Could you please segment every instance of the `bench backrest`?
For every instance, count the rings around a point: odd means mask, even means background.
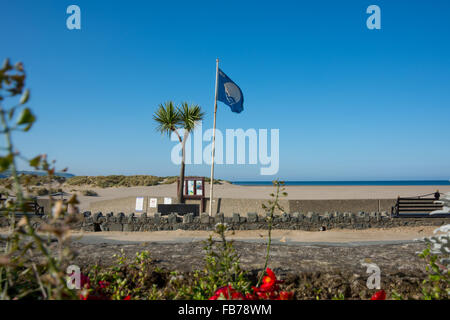
[[[436,204],[435,201],[438,200],[434,197],[424,196],[419,196],[417,197],[398,197],[395,207],[393,207],[392,213],[397,216],[404,215],[427,215],[431,212],[436,210],[440,210],[443,208],[442,204]]]

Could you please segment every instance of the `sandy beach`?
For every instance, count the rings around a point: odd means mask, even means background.
[[[288,194],[287,199],[294,200],[314,200],[337,199],[393,199],[399,196],[414,196],[433,193],[437,190],[444,193],[450,192],[450,186],[446,185],[442,186],[437,185],[435,186],[287,186],[286,191]],[[116,187],[108,188],[80,187],[68,186],[63,189],[69,193],[88,189],[96,192],[99,196],[83,196],[78,194],[81,210],[87,210],[91,202],[96,201],[113,199],[122,197],[135,196],[176,197],[176,184],[163,185],[140,187]],[[275,189],[271,186],[243,186],[226,183],[214,186],[214,194],[216,198],[255,199],[269,199],[271,194]],[[209,195],[209,184],[206,184],[205,189],[206,194]]]

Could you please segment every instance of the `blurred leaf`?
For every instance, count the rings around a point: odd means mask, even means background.
[[[37,156],[29,161],[29,165],[37,169],[41,161],[42,156],[40,155]]]
[[[10,121],[13,117],[15,112],[15,108],[11,108],[8,113],[8,114]]]
[[[79,204],[79,200],[78,202],[77,197],[75,194],[68,200],[68,202],[66,203],[74,205]]]
[[[29,108],[25,108],[20,115],[18,120],[17,123],[19,125],[27,124],[27,125],[24,129],[24,131],[28,131],[31,127],[33,123],[34,123],[36,119]]]
[[[22,96],[20,100],[20,104],[24,104],[28,102],[30,96],[30,92],[29,89],[26,89]]]
[[[11,154],[10,154],[5,157],[0,157],[0,172],[4,172],[5,170],[9,169],[9,168],[12,163],[13,159],[13,155]]]
[[[6,71],[11,69],[11,66],[8,58],[7,57],[4,61],[2,68],[3,71]]]
[[[21,72],[25,71],[24,70],[23,63],[21,62],[17,62],[15,66],[16,70],[20,71]]]

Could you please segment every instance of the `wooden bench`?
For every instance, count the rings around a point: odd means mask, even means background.
[[[397,200],[396,205],[392,207],[391,212],[391,217],[436,217],[449,216],[444,214],[429,215],[430,212],[437,210],[442,210],[443,205],[434,202],[440,199],[440,192],[414,197],[398,197]]]

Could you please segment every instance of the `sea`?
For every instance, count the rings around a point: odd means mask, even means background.
[[[290,186],[433,186],[450,185],[450,180],[385,180],[381,181],[382,180],[378,181],[285,181],[285,185]],[[250,186],[264,186],[273,185],[273,181],[234,181],[231,183],[237,185]]]

